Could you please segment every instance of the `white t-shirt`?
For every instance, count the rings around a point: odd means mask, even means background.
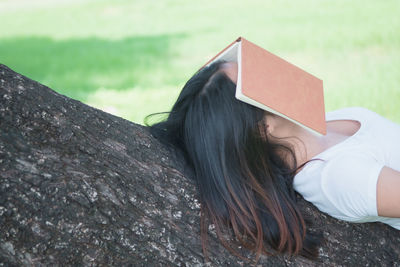
[[[391,218],[378,216],[376,200],[376,189],[378,177],[383,166],[387,166],[400,172],[400,125],[393,122],[367,109],[359,107],[350,107],[326,113],[326,120],[355,120],[361,124],[360,129],[353,135],[313,157],[324,160],[315,160],[306,164],[300,172],[296,174],[293,184],[295,190],[301,194],[306,200],[314,204],[319,210],[339,219],[359,223],[380,221],[400,230],[400,218]]]

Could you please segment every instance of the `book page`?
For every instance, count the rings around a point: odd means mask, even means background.
[[[238,55],[237,57],[238,51],[238,47],[240,43],[241,42],[235,42],[232,46],[228,48],[223,52],[216,57],[216,58],[209,62],[206,66],[207,66],[217,61],[223,60],[226,61],[234,62],[238,62]]]

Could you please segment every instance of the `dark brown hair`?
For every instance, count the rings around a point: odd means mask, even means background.
[[[295,162],[294,154],[290,147],[272,142],[267,138],[264,120],[267,112],[238,100],[234,97],[236,85],[220,70],[221,61],[199,70],[184,86],[166,120],[150,125],[150,132],[164,144],[182,152],[190,166],[194,171],[193,179],[197,187],[201,206],[201,234],[204,254],[207,260],[206,240],[209,223],[214,224],[217,236],[224,246],[233,253],[242,258],[238,252],[229,245],[224,230],[230,229],[237,241],[246,248],[256,253],[256,263],[262,253],[269,255],[274,252],[285,253],[292,255],[298,254],[314,259],[318,257],[318,246],[320,242],[320,236],[309,233],[302,215],[296,203],[296,194],[292,185],[295,171],[280,155],[283,150]],[[145,124],[148,125],[146,116]]]

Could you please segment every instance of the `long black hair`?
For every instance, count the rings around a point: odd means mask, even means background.
[[[193,178],[197,186],[201,208],[201,234],[204,254],[207,260],[206,242],[208,223],[214,224],[218,238],[227,249],[242,258],[228,243],[223,229],[231,228],[238,243],[255,252],[257,261],[262,253],[269,255],[275,251],[292,255],[299,254],[309,258],[317,258],[320,236],[309,233],[306,229],[306,223],[296,203],[296,195],[292,184],[295,171],[281,156],[283,151],[296,163],[294,154],[290,146],[271,142],[266,132],[265,117],[267,112],[238,100],[234,97],[236,85],[220,68],[224,62],[220,61],[199,70],[185,85],[167,118],[163,121],[148,125],[147,120],[151,114],[145,118],[145,124],[150,127],[150,133],[166,145],[182,152],[194,172]]]

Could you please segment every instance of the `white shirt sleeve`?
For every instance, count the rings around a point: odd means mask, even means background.
[[[321,174],[322,175],[321,186],[323,192],[332,204],[341,212],[340,219],[351,221],[362,221],[363,218],[370,216],[377,216],[376,191],[377,181],[383,164],[379,162],[370,155],[359,152],[347,152],[335,158],[328,161],[324,167]]]

